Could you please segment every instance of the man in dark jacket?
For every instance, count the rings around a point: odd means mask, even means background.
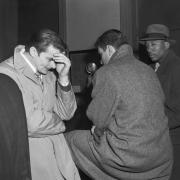
[[[179,81],[180,75],[180,59],[169,47],[176,42],[170,38],[170,33],[168,27],[164,25],[160,24],[152,24],[147,27],[145,36],[141,38],[141,42],[145,44],[150,57],[155,64],[155,70],[159,79],[165,94],[165,112],[168,117],[170,133],[174,149],[174,164],[172,174],[172,180],[180,179],[180,153],[179,155],[180,149],[180,85]]]
[[[29,148],[27,134],[27,128],[25,111],[21,93],[18,87],[15,82],[11,78],[4,74],[0,74],[0,131],[0,179],[5,180],[30,180],[31,178],[30,164],[29,155]]]
[[[73,131],[65,135],[72,151],[72,154],[77,165],[81,169],[91,178],[97,180],[148,180],[153,179],[164,180],[168,180],[171,174],[172,160],[172,149],[168,127],[168,120],[164,112],[164,94],[158,79],[152,68],[141,62],[134,57],[131,46],[127,43],[126,39],[119,30],[112,29],[107,31],[100,36],[96,43],[101,59],[103,66],[96,71],[93,81],[92,101],[90,103],[87,110],[87,116],[93,123],[94,127],[90,130]]]

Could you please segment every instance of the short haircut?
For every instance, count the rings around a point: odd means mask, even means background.
[[[68,50],[66,45],[63,40],[59,37],[57,33],[49,29],[42,29],[44,30],[40,30],[40,31],[33,34],[32,35],[30,38],[31,39],[27,42],[25,47],[26,51],[29,51],[30,47],[35,47],[37,49],[38,53],[45,52],[48,46],[51,45],[58,49],[62,52],[68,53]]]
[[[118,49],[121,45],[126,44],[128,44],[126,36],[123,35],[122,32],[116,29],[111,29],[109,30],[104,32],[97,40],[95,44],[96,49],[97,48],[99,47],[103,49],[104,50],[105,50],[107,45],[111,45],[116,49]]]

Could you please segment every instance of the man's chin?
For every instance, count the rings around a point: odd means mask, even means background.
[[[43,75],[47,75],[48,71],[47,71],[43,73]]]
[[[150,56],[151,60],[154,62],[158,61],[158,58],[154,57],[155,56]]]

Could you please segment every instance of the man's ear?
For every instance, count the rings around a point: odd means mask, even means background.
[[[31,48],[30,46],[29,52],[32,57],[37,57],[38,55],[37,49],[36,48],[32,46]]]
[[[116,49],[111,45],[107,45],[107,47],[108,53],[110,57],[115,53]]]
[[[170,48],[170,43],[167,41],[165,41],[165,48],[168,49]]]

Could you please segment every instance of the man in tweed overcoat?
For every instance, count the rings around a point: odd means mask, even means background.
[[[79,168],[83,170],[90,178],[97,180],[148,180],[153,179],[164,180],[168,180],[171,174],[172,162],[172,147],[169,135],[168,124],[168,120],[164,112],[164,95],[157,77],[153,69],[138,60],[133,55],[132,47],[127,43],[126,39],[119,30],[112,29],[102,34],[98,39],[96,45],[101,56],[101,60],[104,65],[100,69],[96,71],[93,83],[92,100],[89,105],[87,111],[87,115],[94,125],[91,130],[87,130],[73,131],[65,135],[71,149],[74,160]]]

